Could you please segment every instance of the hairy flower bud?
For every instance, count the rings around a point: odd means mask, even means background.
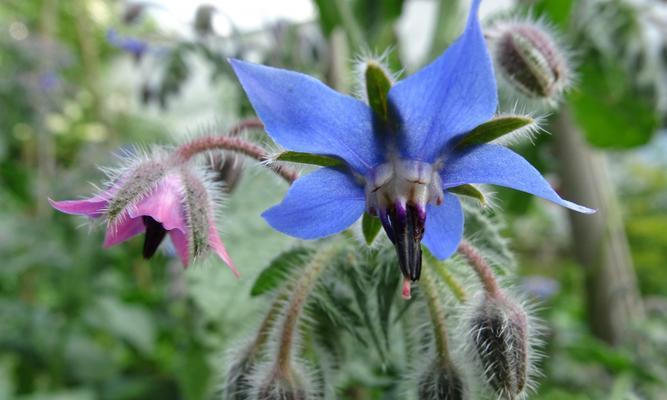
[[[559,47],[553,35],[544,28],[534,23],[510,23],[499,29],[499,33],[495,39],[495,52],[494,56],[499,70],[512,87],[528,97],[550,100],[557,100],[570,83],[570,70],[568,66],[566,53]]]
[[[257,391],[257,396],[253,398],[259,400],[306,400],[311,398],[301,379],[292,370],[287,374],[279,374],[275,373],[263,384],[261,384]]]
[[[452,365],[448,363],[444,365],[436,360],[434,360],[427,370],[425,370],[419,379],[417,388],[419,400],[459,400],[463,399],[463,385],[459,375]]]
[[[138,163],[135,168],[124,176],[119,178],[122,182],[113,195],[108,205],[107,216],[110,223],[114,222],[121,215],[131,206],[148,193],[153,190],[157,182],[163,178],[168,168],[161,159],[150,159]]]
[[[515,399],[526,389],[529,377],[530,363],[529,355],[530,349],[528,324],[526,312],[517,304],[503,296],[499,298],[486,294],[483,300],[474,310],[468,323],[469,335],[469,350],[477,361],[481,376],[499,399]]]

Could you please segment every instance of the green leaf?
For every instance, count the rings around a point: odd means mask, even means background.
[[[625,149],[647,144],[659,127],[659,119],[648,96],[644,96],[631,86],[631,79],[628,73],[618,66],[612,63],[605,63],[604,68],[597,57],[590,56],[579,70],[580,88],[571,94],[570,101],[576,121],[582,127],[584,135],[590,144],[602,148]]]
[[[341,24],[341,17],[338,9],[334,1],[328,0],[313,0],[318,10],[319,16],[319,20],[321,28],[325,36],[329,36],[335,28]]]
[[[318,155],[307,153],[290,151],[286,151],[280,154],[279,154],[276,160],[280,161],[284,161],[298,163],[316,165],[326,167],[330,167],[342,165],[342,161],[335,158],[326,156]]]
[[[487,143],[534,123],[534,119],[528,116],[510,115],[505,116],[499,116],[489,121],[478,126],[460,140],[457,146],[462,147],[472,145]]]
[[[362,221],[362,230],[365,240],[368,245],[371,245],[377,236],[379,232],[381,227],[381,223],[379,218],[373,216],[367,213],[364,213]]]
[[[365,75],[366,91],[370,107],[379,115],[386,120],[388,116],[388,93],[392,85],[391,80],[384,68],[380,65],[374,62],[368,62],[366,65]]]
[[[258,296],[269,292],[277,288],[286,280],[289,275],[290,270],[303,264],[303,260],[312,253],[312,249],[304,247],[296,247],[281,254],[271,261],[268,267],[262,271],[256,280],[251,290],[251,296]]]
[[[473,198],[477,200],[484,205],[488,204],[487,203],[486,198],[482,192],[478,188],[473,185],[469,184],[466,184],[454,187],[453,187],[446,190],[458,195],[461,195]]]
[[[574,3],[574,0],[541,0],[531,5],[534,15],[539,16],[548,16],[548,21],[556,24],[560,28],[565,30],[568,26]]]

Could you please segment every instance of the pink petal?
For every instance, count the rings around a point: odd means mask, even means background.
[[[209,244],[215,252],[227,265],[238,278],[240,275],[231,258],[227,252],[225,248],[223,243],[219,237],[218,233],[214,225],[212,223],[209,227]]]
[[[128,211],[129,217],[136,218],[142,216],[149,216],[161,223],[166,230],[170,231],[177,229],[183,233],[187,233],[187,226],[184,214],[182,199],[182,183],[179,177],[174,174],[169,174],[159,183],[156,189],[140,201]]]
[[[118,220],[121,221],[108,226],[103,246],[107,248],[127,240],[145,231],[145,226],[141,218],[133,218],[125,217]]]
[[[184,233],[179,230],[173,230],[169,232],[170,238],[182,263],[184,267],[187,267],[189,263],[189,248],[188,244],[187,239]]]
[[[102,196],[98,195],[88,199],[76,200],[55,201],[49,198],[48,201],[52,207],[64,213],[75,215],[83,215],[95,218],[99,217],[104,214],[109,201]]]

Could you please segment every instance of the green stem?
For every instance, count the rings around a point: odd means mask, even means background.
[[[467,300],[467,294],[462,284],[448,271],[446,263],[438,262],[433,265],[435,271],[443,282],[448,286],[454,295],[457,300],[461,303],[465,303]]]
[[[446,325],[445,314],[435,282],[431,273],[430,268],[424,268],[419,282],[424,294],[431,318],[434,334],[436,349],[440,361],[444,366],[449,362],[448,343]]]
[[[334,245],[330,245],[318,251],[305,267],[302,274],[291,291],[288,307],[285,314],[285,318],[279,331],[279,342],[278,353],[276,358],[275,371],[279,376],[289,376],[291,368],[292,353],[295,340],[295,333],[304,307],[311,292],[322,273],[330,263],[328,262],[338,250],[338,246]]]

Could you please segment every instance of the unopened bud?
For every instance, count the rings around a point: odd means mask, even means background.
[[[307,400],[311,398],[300,379],[293,373],[291,373],[287,376],[281,376],[275,375],[267,382],[258,389],[256,400]]]
[[[434,361],[430,367],[423,373],[418,382],[418,400],[459,400],[463,399],[463,385],[459,375],[451,364],[447,363],[443,366],[441,362]]]
[[[495,40],[495,59],[501,73],[513,87],[528,97],[550,100],[557,100],[570,83],[570,70],[568,66],[566,53],[560,49],[555,39],[545,28],[533,23],[510,23],[500,29]]]
[[[229,400],[244,400],[250,398],[250,395],[252,387],[250,379],[254,364],[252,355],[246,352],[244,352],[239,360],[234,360],[227,371],[225,377],[224,388],[222,394],[222,399]]]
[[[181,169],[181,174],[183,182],[184,196],[183,200],[185,216],[188,226],[188,242],[190,245],[189,253],[193,259],[203,256],[209,250],[209,239],[210,229],[212,222],[212,204],[208,191],[201,178],[187,167],[183,166]]]
[[[210,168],[214,173],[213,180],[222,184],[222,189],[227,193],[232,193],[243,175],[244,163],[242,158],[232,153],[226,153],[224,154],[216,153],[210,157],[209,164]]]
[[[505,297],[499,298],[486,295],[480,305],[476,308],[470,321],[471,349],[481,368],[480,374],[498,398],[509,400],[517,398],[527,386],[529,362],[529,344],[527,318],[525,312],[521,307]]]

